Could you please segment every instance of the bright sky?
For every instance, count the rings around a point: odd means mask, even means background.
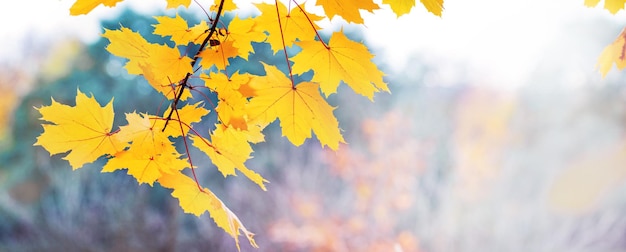
[[[448,70],[443,69],[440,82],[455,79],[457,63],[466,63],[469,68],[464,70],[478,76],[490,76],[484,78],[483,82],[514,87],[520,85],[528,74],[548,52],[548,46],[562,40],[566,43],[569,38],[576,41],[577,37],[567,38],[559,37],[564,34],[559,31],[571,24],[602,19],[624,24],[626,20],[623,13],[614,16],[599,8],[591,9],[583,6],[583,1],[559,0],[546,1],[542,0],[446,0],[443,18],[436,17],[430,14],[418,3],[411,13],[398,19],[388,10],[377,11],[374,16],[366,14],[366,39],[377,51],[378,56],[394,69],[403,69],[411,55],[416,53],[437,63],[450,62]],[[37,34],[34,38],[42,38],[51,35],[59,34],[63,35],[76,34],[86,41],[94,40],[102,30],[98,25],[97,18],[113,16],[116,11],[100,6],[88,16],[69,17],[69,8],[75,0],[24,0],[22,1],[3,1],[0,5],[0,36],[4,38],[0,50],[0,58],[5,59],[20,57],[19,52],[26,47],[27,34]],[[119,5],[141,6],[142,11],[148,12],[165,6],[165,1],[149,1],[156,4],[146,5],[147,0],[126,0]],[[586,68],[592,71],[596,60],[591,59]],[[603,44],[609,44],[614,38],[610,38]],[[567,61],[563,54],[554,57],[562,57]],[[599,51],[593,51],[592,54],[599,54]]]

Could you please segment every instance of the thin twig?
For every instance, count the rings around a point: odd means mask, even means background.
[[[216,17],[211,26],[209,30],[209,34],[202,43],[200,47],[194,57],[191,63],[192,69],[194,68],[200,57],[200,54],[210,39],[216,31],[217,25],[219,21],[220,16],[221,16],[224,4],[224,0],[221,0],[216,15]],[[174,111],[177,107],[178,103],[180,100],[185,89],[185,87],[189,87],[188,84],[189,79],[192,74],[188,72],[183,80],[179,82],[181,87],[181,88],[174,100],[172,104],[172,108],[170,112],[166,118],[166,121],[162,131],[165,131],[169,121],[170,121]]]

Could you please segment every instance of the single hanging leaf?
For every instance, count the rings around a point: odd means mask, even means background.
[[[319,83],[322,91],[327,96],[334,93],[342,80],[357,93],[367,97],[372,100],[375,92],[382,91],[390,92],[387,86],[383,79],[383,74],[372,61],[373,56],[363,44],[349,40],[342,32],[334,32],[331,37],[327,48],[321,41],[308,41],[296,42],[296,44],[302,48],[302,51],[290,59],[294,62],[292,70],[294,74],[302,74],[312,69],[314,73],[311,81]]]
[[[179,172],[171,174],[164,174],[158,181],[163,187],[173,189],[172,196],[178,199],[181,207],[185,213],[190,213],[199,216],[208,211],[210,216],[219,227],[226,231],[229,235],[235,239],[238,250],[240,249],[238,237],[242,232],[253,247],[258,248],[258,246],[253,238],[254,234],[247,230],[243,224],[233,212],[214,194],[208,188],[200,188],[194,180]]]
[[[625,27],[613,43],[606,47],[605,47],[600,56],[596,65],[603,77],[604,78],[612,68],[614,64],[621,70],[626,67],[626,29]]]
[[[78,0],[71,6],[70,11],[70,15],[75,16],[84,14],[88,14],[90,12],[99,5],[102,4],[105,6],[109,7],[113,7],[119,2],[124,1],[122,0]]]
[[[256,94],[249,103],[249,111],[250,120],[262,124],[268,124],[278,118],[282,129],[282,135],[287,137],[294,145],[300,146],[307,138],[311,138],[311,130],[315,133],[322,146],[326,145],[336,151],[340,144],[345,142],[340,132],[338,122],[333,113],[334,108],[327,103],[321,96],[319,92],[319,84],[308,82],[300,83],[294,87],[289,79],[274,66],[264,64],[266,75],[255,77],[249,82]]]
[[[317,0],[315,5],[322,6],[327,17],[331,19],[336,15],[341,17],[348,22],[352,22],[358,24],[363,24],[364,21],[360,14],[360,10],[363,10],[371,12],[381,8],[371,0]]]
[[[122,26],[119,30],[108,30],[107,28],[102,36],[106,38],[111,42],[106,48],[110,53],[116,56],[128,59],[129,60],[125,65],[125,67],[129,73],[138,75],[143,73],[140,64],[147,64],[146,62],[150,56],[150,50],[151,44],[146,41],[140,34]]]
[[[257,8],[261,11],[261,15],[254,18],[256,21],[255,29],[261,32],[265,31],[269,33],[267,40],[273,50],[274,54],[283,49],[283,40],[280,35],[284,36],[285,47],[291,47],[296,40],[305,41],[315,39],[315,31],[321,28],[314,23],[323,19],[321,17],[308,12],[303,12],[303,9],[295,8],[288,10],[286,6],[280,2],[277,2],[280,15],[280,27],[277,16],[277,9],[275,4],[256,4]],[[309,20],[313,23],[313,28]],[[281,31],[281,25],[283,30]]]
[[[63,158],[68,161],[74,170],[83,166],[84,164],[92,162],[104,155],[112,155],[125,148],[126,144],[119,140],[112,130],[114,116],[112,100],[105,107],[100,107],[99,103],[92,97],[88,97],[77,89],[76,104],[74,107],[58,103],[52,98],[52,105],[42,107],[38,109],[42,116],[40,119],[53,124],[42,124],[44,131],[37,139],[36,145],[43,146],[51,155],[71,151]]]
[[[206,36],[205,31],[209,28],[207,23],[203,21],[192,28],[189,28],[187,22],[181,17],[177,14],[175,17],[163,16],[158,16],[154,18],[160,23],[153,25],[154,29],[155,28],[153,33],[164,37],[171,36],[171,40],[175,42],[177,46],[178,45],[182,45],[186,46],[191,42],[199,45]]]
[[[626,2],[626,0],[605,0],[604,3],[604,8],[613,14],[616,14],[619,10],[624,9]],[[584,4],[588,7],[594,7],[601,1],[599,0],[585,0]]]
[[[167,2],[167,4],[166,9],[175,8],[176,8],[181,5],[182,5],[186,8],[188,8],[191,2],[191,0],[166,0]]]
[[[253,151],[247,140],[248,136],[245,132],[231,127],[226,128],[219,125],[215,129],[211,134],[211,142],[209,143],[206,139],[196,135],[190,135],[193,145],[208,155],[221,173],[225,176],[232,175],[236,175],[235,170],[242,172],[245,176],[258,185],[264,190],[266,190],[264,183],[267,182],[264,178],[255,172],[247,168],[244,163],[250,158]]]

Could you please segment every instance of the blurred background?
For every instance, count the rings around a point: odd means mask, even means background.
[[[434,17],[418,5],[410,15],[397,19],[388,9],[366,15],[365,26],[345,26],[350,36],[367,44],[376,55],[375,61],[385,73],[392,93],[376,95],[374,104],[343,86],[331,100],[348,144],[336,152],[320,148],[317,140],[310,140],[300,147],[291,146],[275,125],[266,129],[267,141],[254,146],[255,154],[247,164],[270,181],[267,193],[242,177],[223,177],[207,160],[197,159],[205,166],[197,170],[204,185],[214,191],[256,235],[259,250],[242,241],[243,251],[626,251],[626,74],[613,69],[604,80],[593,67],[603,47],[611,43],[626,23],[623,11],[614,16],[599,8],[585,8],[582,1],[546,1],[446,0],[443,18]],[[115,96],[116,125],[123,123],[123,112],[151,111],[161,100],[140,77],[128,75],[123,67],[124,61],[105,52],[106,41],[99,36],[103,28],[115,29],[122,25],[149,35],[153,17],[166,3],[148,5],[128,0],[114,10],[98,7],[91,16],[69,17],[68,10],[73,1],[48,1],[27,0],[0,3],[1,20],[0,71],[0,251],[236,251],[235,243],[205,215],[199,218],[183,214],[176,200],[158,186],[139,185],[123,171],[100,174],[102,162],[96,162],[73,172],[61,155],[51,157],[44,149],[32,146],[42,129],[36,107],[50,104],[51,96],[58,102],[73,104],[77,89],[93,93],[102,104]],[[282,62],[264,46],[257,43],[249,65],[242,61],[230,62],[251,72],[260,70],[257,61]],[[196,13],[182,13],[191,18],[203,18]],[[163,39],[152,35],[149,40],[157,42]]]

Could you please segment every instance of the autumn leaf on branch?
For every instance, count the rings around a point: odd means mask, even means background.
[[[186,56],[182,56],[178,50],[167,46],[148,42],[138,33],[124,27],[117,30],[111,30],[105,29],[103,36],[111,42],[106,48],[111,54],[128,59],[130,60],[124,65],[130,74],[142,74],[151,85],[153,87],[170,99],[174,99],[177,92],[172,85],[177,83],[184,78],[187,74],[192,72],[192,59]],[[183,100],[189,97],[188,92],[186,96],[181,97]]]
[[[190,43],[199,44],[202,42],[203,36],[208,28],[208,24],[204,21],[190,28],[187,23],[187,21],[177,14],[175,17],[163,16],[158,16],[154,18],[160,23],[153,25],[154,29],[155,28],[153,33],[157,35],[165,36],[170,36],[172,41],[177,45],[181,45],[185,46]]]
[[[239,219],[231,210],[227,208],[225,204],[207,188],[199,188],[194,180],[179,172],[177,173],[167,174],[161,177],[158,182],[165,188],[173,189],[172,196],[178,199],[181,207],[185,213],[190,213],[199,216],[207,211],[211,217],[218,226],[227,232],[230,236],[234,238],[238,249],[240,249],[238,237],[242,232],[253,247],[258,248],[258,246],[253,238],[254,234],[246,229]]]
[[[312,40],[317,36],[315,31],[321,28],[314,23],[322,19],[322,17],[308,12],[302,8],[294,8],[290,10],[281,2],[276,2],[276,4],[266,4],[264,3],[256,4],[256,7],[261,11],[261,15],[254,18],[256,22],[254,28],[261,32],[266,32],[271,35],[267,36],[267,41],[270,45],[274,53],[285,50],[284,46],[289,47],[293,46],[293,42]],[[283,46],[283,40],[285,43]],[[276,17],[278,16],[280,20]]]
[[[357,93],[363,95],[372,100],[375,92],[382,91],[390,92],[387,86],[383,79],[383,74],[372,61],[373,56],[363,44],[350,40],[341,32],[336,32],[332,34],[328,46],[320,41],[304,41],[295,43],[302,48],[302,52],[291,58],[294,63],[293,68],[293,74],[301,74],[311,70],[315,71],[311,82],[319,83],[322,91],[327,96],[334,93],[342,80]]]
[[[236,170],[240,171],[248,178],[259,186],[261,189],[266,190],[265,184],[267,181],[262,176],[246,167],[245,162],[250,158],[253,151],[248,141],[247,136],[243,131],[230,127],[226,127],[219,126],[210,134],[211,141],[196,135],[192,135],[191,138],[194,146],[207,154],[218,169],[225,177],[229,175],[236,175]]]
[[[73,169],[81,168],[84,164],[93,162],[100,157],[106,155],[113,155],[127,146],[120,140],[112,129],[114,116],[112,100],[102,108],[93,97],[89,97],[77,89],[76,104],[74,107],[59,103],[52,99],[52,104],[48,106],[44,106],[38,109],[42,116],[40,119],[44,121],[50,122],[50,124],[42,124],[44,131],[37,139],[36,145],[42,146],[45,149],[52,155],[66,152],[70,152],[63,158],[69,162]]]
[[[329,147],[335,151],[344,140],[339,129],[338,122],[333,113],[334,108],[329,105],[321,96],[319,92],[319,85],[312,82],[305,82],[295,85],[279,70],[274,66],[263,64],[266,72],[266,76],[258,76],[253,78],[250,85],[256,92],[256,96],[252,98],[249,104],[250,118],[255,123],[268,124],[279,118],[283,134],[296,146],[301,145],[306,138],[311,138],[311,130],[315,133],[321,144]]]
[[[364,10],[370,12],[381,8],[371,0],[350,0],[346,1],[342,0],[317,0],[316,5],[323,7],[325,13],[330,20],[335,16],[339,16],[348,22],[350,22],[358,24],[362,24],[364,21],[359,11]]]
[[[249,53],[253,52],[252,42],[261,42],[265,40],[267,36],[263,31],[263,29],[259,28],[256,19],[251,18],[241,19],[237,16],[230,21],[228,28],[228,40],[233,41],[233,47],[237,48],[238,52],[238,56],[242,57],[243,59],[248,60]]]

